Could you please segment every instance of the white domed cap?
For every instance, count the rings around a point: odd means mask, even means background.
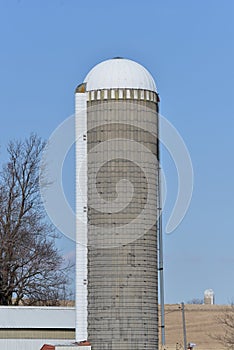
[[[149,72],[141,65],[131,60],[118,57],[116,58],[110,59],[102,62],[97,65],[89,72],[84,80],[86,84],[86,89],[87,91],[103,89],[122,88],[127,88],[140,89],[152,91],[156,92],[156,85],[153,78]]]
[[[214,291],[211,289],[207,289],[204,291],[204,295],[207,297],[214,296]]]

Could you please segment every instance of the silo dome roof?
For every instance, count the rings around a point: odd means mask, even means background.
[[[118,57],[101,62],[98,64],[89,72],[84,80],[86,84],[86,90],[88,91],[101,89],[122,88],[131,88],[148,90],[156,92],[156,85],[153,78],[149,72],[141,65],[134,61],[127,59]]]

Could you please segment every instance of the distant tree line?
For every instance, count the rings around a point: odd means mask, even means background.
[[[55,242],[58,237],[58,235],[45,218],[45,213],[41,201],[39,190],[39,166],[41,157],[45,144],[37,135],[32,135],[24,141],[16,141],[10,142],[7,149],[8,155],[8,161],[1,167],[0,174],[0,305],[19,305],[19,303],[33,305],[54,305],[59,304],[60,300],[65,298],[70,294],[69,287],[68,273],[70,269],[70,264],[65,262],[61,254],[56,247]]]
[[[189,304],[203,304],[203,299],[198,298],[194,298],[190,300],[186,303]]]

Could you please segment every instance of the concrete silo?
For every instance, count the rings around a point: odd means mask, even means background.
[[[211,289],[206,289],[204,292],[204,304],[212,305],[215,304],[215,298],[214,291]]]
[[[76,298],[77,308],[77,340],[89,339],[93,349],[127,350],[158,349],[158,296],[157,247],[159,192],[158,161],[159,155],[158,132],[158,96],[153,78],[144,67],[133,61],[120,58],[116,58],[102,62],[93,68],[76,90],[76,151],[77,263],[77,294]]]

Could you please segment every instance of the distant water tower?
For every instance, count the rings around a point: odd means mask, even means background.
[[[204,304],[211,305],[213,305],[215,303],[215,299],[214,292],[212,289],[208,289],[204,291]]]

